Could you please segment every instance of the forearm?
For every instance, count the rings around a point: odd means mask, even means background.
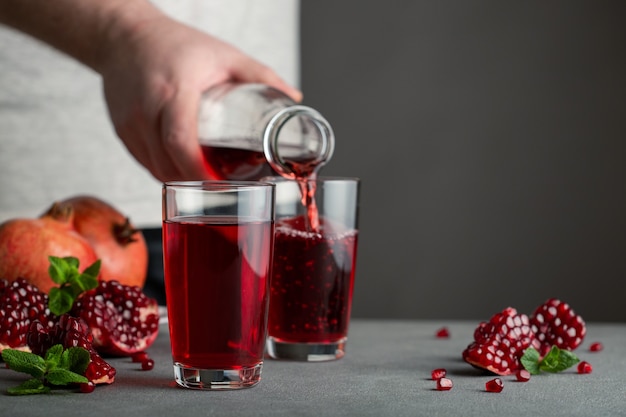
[[[104,56],[113,43],[131,34],[146,20],[162,17],[162,13],[145,0],[0,0],[0,22],[36,38],[71,56],[86,65],[98,71]]]

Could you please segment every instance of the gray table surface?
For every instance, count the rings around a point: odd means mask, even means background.
[[[158,339],[148,351],[156,363],[152,371],[141,371],[139,365],[126,358],[110,359],[119,372],[113,385],[99,387],[89,395],[61,390],[49,395],[15,397],[6,395],[6,389],[21,382],[24,376],[0,366],[0,417],[39,416],[159,416],[172,415],[217,416],[474,416],[626,416],[626,324],[588,323],[588,335],[583,344],[576,352],[580,358],[591,363],[594,368],[592,374],[580,375],[573,368],[560,374],[542,374],[525,383],[515,382],[513,376],[503,377],[504,390],[498,394],[485,392],[484,385],[492,376],[482,374],[460,359],[461,352],[471,339],[476,322],[442,321],[352,320],[347,352],[342,360],[320,363],[303,363],[265,360],[262,381],[254,388],[225,392],[212,392],[188,390],[176,387],[173,378],[167,328],[163,324]],[[435,382],[430,380],[430,370],[445,367],[455,386],[451,391],[435,391]],[[433,335],[441,326],[448,326],[451,335],[450,339],[438,339]],[[601,341],[605,347],[601,352],[591,353],[588,348],[593,341]]]

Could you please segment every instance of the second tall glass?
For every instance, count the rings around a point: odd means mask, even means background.
[[[275,177],[263,179],[276,184],[276,225],[273,270],[271,283],[267,354],[270,358],[303,361],[322,361],[338,359],[344,356],[351,310],[356,261],[358,230],[358,204],[359,180],[354,178],[334,178],[330,177],[299,181]]]

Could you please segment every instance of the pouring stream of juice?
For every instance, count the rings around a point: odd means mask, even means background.
[[[307,212],[306,221],[306,227],[307,231],[319,232],[319,219],[318,210],[315,199],[316,184],[314,180],[317,176],[317,172],[321,166],[316,164],[304,164],[291,162],[291,163],[286,164],[293,174],[293,179],[297,181],[301,192],[301,201]]]
[[[264,176],[277,175],[268,164],[262,152],[225,147],[220,147],[201,145],[207,169],[216,179],[245,180],[258,179]],[[307,212],[306,221],[306,230],[315,232],[319,232],[319,219],[317,206],[314,198],[316,185],[314,181],[321,166],[315,163],[296,161],[286,161],[285,165],[292,173],[289,178],[298,182],[301,193],[301,201]]]

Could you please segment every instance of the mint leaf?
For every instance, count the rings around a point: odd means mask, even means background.
[[[10,395],[21,395],[45,393],[50,390],[48,384],[61,386],[73,383],[87,383],[88,379],[82,375],[90,362],[90,352],[81,347],[71,347],[64,350],[62,344],[57,344],[48,349],[44,358],[32,353],[9,349],[2,350],[2,357],[13,370],[27,373],[34,377],[18,386],[7,390]]]
[[[61,315],[70,311],[76,298],[83,292],[96,288],[98,285],[98,276],[100,269],[101,261],[97,260],[82,273],[79,272],[79,260],[74,257],[66,257],[62,258],[53,256],[49,256],[49,274],[54,282],[60,285],[51,289],[49,293],[49,307],[51,312],[56,315]]]
[[[63,258],[52,256],[48,257],[50,265],[48,269],[48,272],[52,280],[56,283],[61,285],[65,283],[68,272],[68,262]]]
[[[75,298],[83,292],[96,288],[98,285],[98,281],[96,277],[89,275],[81,274],[80,276],[74,279],[71,283],[71,287],[73,291]]]
[[[556,373],[561,372],[571,367],[580,361],[578,357],[573,353],[571,351],[559,349],[557,346],[553,346],[543,359],[541,359],[538,351],[532,347],[525,350],[524,354],[520,360],[525,369],[534,375],[540,374],[543,370],[545,372]]]
[[[88,379],[83,376],[66,369],[58,368],[49,371],[46,375],[46,380],[50,383],[54,385],[66,385],[72,383],[87,383]]]
[[[540,364],[540,368],[544,371],[553,373],[557,373],[569,368],[579,362],[578,357],[570,351],[566,350],[559,349],[557,346],[553,346],[548,354],[544,358]]]
[[[9,395],[25,395],[46,393],[50,391],[49,387],[44,385],[42,381],[38,378],[34,378],[26,381],[16,387],[6,389]]]
[[[94,277],[92,278],[97,279],[101,266],[101,261],[97,260],[83,271],[82,275],[87,276]]]
[[[48,307],[52,313],[59,316],[66,313],[70,311],[73,305],[75,298],[72,291],[67,287],[57,288],[59,287],[54,287],[50,289]]]
[[[45,355],[45,365],[48,370],[56,368],[59,366],[63,352],[63,347],[60,343],[49,348]]]
[[[71,347],[63,352],[64,357],[67,357],[67,366],[64,368],[81,375],[85,372],[91,360],[90,353],[85,348],[79,347]]]
[[[4,349],[2,352],[2,359],[8,364],[9,368],[18,372],[26,373],[36,378],[41,378],[44,374],[46,369],[46,365],[43,358],[35,354],[29,352],[25,352],[13,349]]]
[[[71,257],[64,257],[63,259],[66,263],[70,269],[77,269],[79,265],[79,261],[78,258],[69,256]]]
[[[540,358],[539,352],[535,348],[530,347],[525,350],[523,355],[520,360],[525,369],[532,374],[535,375],[539,374],[541,371],[539,366]]]

